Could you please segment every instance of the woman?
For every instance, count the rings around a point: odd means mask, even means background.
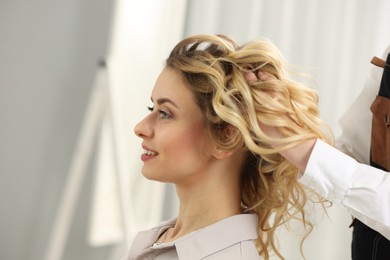
[[[305,219],[304,206],[308,198],[304,186],[297,182],[298,168],[285,159],[281,154],[285,150],[295,146],[307,140],[320,139],[331,143],[331,135],[324,131],[325,126],[318,116],[317,96],[314,91],[290,79],[286,72],[286,64],[277,49],[268,41],[255,41],[240,46],[226,36],[199,35],[187,38],[176,45],[166,61],[166,65],[157,80],[151,95],[153,106],[148,109],[152,112],[135,127],[135,133],[143,139],[142,147],[145,151],[141,157],[143,162],[142,173],[148,179],[175,184],[180,203],[178,219],[163,223],[156,228],[139,233],[135,239],[129,253],[128,259],[249,259],[270,258],[271,251],[282,258],[276,246],[275,233],[278,227],[293,218],[299,218],[308,229],[312,226]],[[278,137],[265,133],[274,127],[278,127]]]

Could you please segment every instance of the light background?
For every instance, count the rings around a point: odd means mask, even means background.
[[[390,42],[389,17],[390,2],[385,0],[239,0],[151,0],[147,1],[117,0],[81,0],[55,1],[1,0],[0,5],[0,159],[0,207],[0,259],[30,259],[34,260],[79,259],[118,259],[125,254],[130,242],[137,230],[152,226],[161,220],[175,216],[177,205],[172,186],[145,181],[140,174],[140,141],[133,134],[133,126],[145,115],[151,89],[167,55],[175,43],[185,36],[198,33],[225,33],[240,42],[263,37],[271,39],[291,63],[301,66],[314,76],[317,82],[314,86],[320,95],[321,117],[331,125],[337,135],[340,131],[337,120],[362,89],[372,56],[379,56]],[[348,227],[351,216],[342,209],[334,206],[329,212],[329,218],[316,211],[313,217],[319,224],[305,244],[304,251],[308,260],[350,259],[351,231]],[[97,122],[97,133],[91,140],[91,157],[85,161],[84,177],[79,179],[79,189],[69,189],[67,182],[72,174],[72,168],[85,154],[78,149],[88,117],[88,109],[94,88],[100,84],[106,91],[102,120]],[[281,249],[288,260],[302,259],[297,248],[297,238],[282,231],[280,237]],[[57,216],[65,201],[73,205],[62,220]],[[104,58],[109,66],[100,73],[97,63]],[[108,76],[107,80],[96,81],[100,75]],[[67,190],[74,196],[63,197]]]

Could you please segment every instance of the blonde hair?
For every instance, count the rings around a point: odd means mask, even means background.
[[[278,50],[272,43],[266,40],[253,41],[240,46],[227,36],[219,35],[196,35],[183,40],[175,46],[167,60],[167,66],[181,72],[189,83],[197,103],[204,114],[206,125],[212,137],[222,149],[233,150],[243,148],[247,151],[241,174],[241,203],[244,210],[257,214],[259,221],[257,247],[260,255],[268,260],[271,249],[281,258],[283,258],[277,248],[275,232],[278,227],[292,219],[299,219],[311,230],[311,223],[305,219],[304,207],[308,199],[307,190],[297,180],[299,170],[278,153],[305,140],[317,138],[329,143],[333,142],[332,136],[326,125],[319,117],[317,94],[312,89],[290,79],[287,72],[287,64]],[[274,76],[271,79],[252,83],[245,78],[246,73],[256,73],[260,70]],[[286,138],[272,138],[265,133],[258,123],[278,128]],[[237,130],[227,136],[226,126],[232,126]],[[271,147],[269,143],[276,144]]]

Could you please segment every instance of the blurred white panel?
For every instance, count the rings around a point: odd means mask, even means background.
[[[121,177],[124,188],[123,198],[127,201],[124,206],[128,211],[128,216],[132,217],[130,228],[127,232],[131,240],[138,231],[152,226],[162,220],[164,205],[164,197],[166,185],[146,180],[141,173],[142,163],[139,157],[143,151],[141,147],[141,139],[134,134],[133,129],[138,122],[148,113],[147,108],[150,103],[150,96],[155,80],[162,69],[165,61],[174,45],[182,38],[185,21],[186,1],[180,0],[127,1],[119,0],[117,4],[109,58],[110,70],[110,83],[115,94],[114,102],[119,110],[120,119],[118,125],[121,130],[120,137],[126,149],[126,163],[130,172]],[[113,260],[118,255],[113,255]],[[129,247],[128,243],[123,247]]]

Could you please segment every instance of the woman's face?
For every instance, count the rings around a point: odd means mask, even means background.
[[[146,178],[163,182],[180,183],[189,182],[201,174],[206,172],[212,158],[213,144],[207,132],[203,119],[202,112],[196,103],[193,95],[186,82],[178,71],[166,67],[159,76],[153,89],[151,99],[154,105],[150,109],[151,113],[135,126],[135,133],[143,139],[142,146],[145,152],[140,156],[143,162],[142,173]]]

